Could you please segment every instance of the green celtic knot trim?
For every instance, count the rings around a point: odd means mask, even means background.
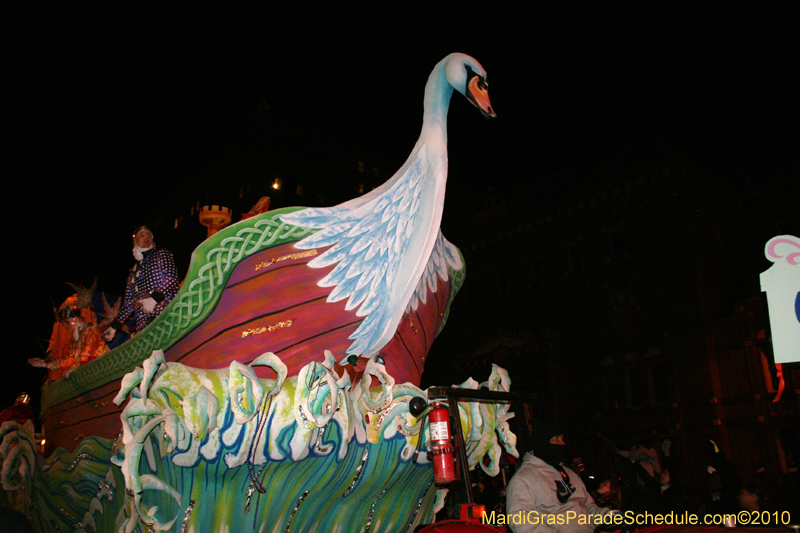
[[[199,245],[194,251],[187,276],[177,295],[159,316],[141,332],[129,341],[71,373],[69,377],[45,384],[42,389],[41,413],[45,412],[48,408],[122,377],[148,358],[154,350],[166,350],[207,318],[215,307],[222,295],[222,289],[238,263],[250,256],[268,248],[299,240],[318,230],[282,223],[279,216],[305,208],[291,207],[273,211],[242,221],[222,230]]]

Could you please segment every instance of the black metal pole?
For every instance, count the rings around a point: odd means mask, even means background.
[[[462,484],[466,503],[470,504],[474,503],[471,487],[471,479],[469,473],[468,462],[464,442],[460,421],[460,417],[457,399],[451,395],[447,396],[451,421],[451,427],[454,427],[453,433],[454,433],[458,464],[457,472]]]

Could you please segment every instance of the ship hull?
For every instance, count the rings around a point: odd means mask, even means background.
[[[290,376],[312,361],[322,361],[326,349],[341,363],[346,361],[346,350],[352,342],[350,337],[364,320],[353,310],[345,310],[345,301],[327,302],[331,289],[318,284],[333,268],[311,268],[308,263],[327,249],[299,250],[293,245],[312,230],[301,229],[279,222],[281,209],[227,228],[199,247],[180,292],[159,318],[131,341],[72,373],[69,377],[44,386],[42,420],[47,454],[60,447],[71,452],[84,437],[93,436],[114,439],[120,432],[120,408],[112,402],[120,386],[121,375],[133,369],[155,350],[162,350],[166,361],[204,369],[227,368],[233,360],[247,365],[266,351],[276,354],[287,367]],[[446,317],[450,302],[463,275],[463,270],[438,283],[436,292],[429,293],[425,302],[405,313],[393,337],[379,352],[389,374],[399,383],[419,384],[429,350]],[[268,238],[282,237],[247,254],[247,238],[263,227],[271,231]],[[361,378],[365,360],[360,358],[356,365],[335,365],[338,372],[347,372],[355,383]],[[118,367],[127,361],[129,365],[104,379],[86,379],[89,372],[102,373],[102,367]],[[274,371],[258,366],[255,373],[264,378],[275,377]]]

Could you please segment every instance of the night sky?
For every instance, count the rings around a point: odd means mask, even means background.
[[[454,50],[475,56],[487,70],[492,102],[499,118],[488,123],[458,94],[450,107],[450,147],[451,179],[447,188],[459,204],[445,208],[445,226],[458,224],[459,210],[481,200],[490,186],[541,202],[587,183],[549,182],[546,175],[630,145],[643,146],[652,138],[691,146],[711,163],[796,139],[800,113],[797,20],[788,3],[640,2],[546,2],[519,9],[508,3],[419,4],[395,3],[379,8],[366,3],[305,3],[288,11],[272,2],[260,8],[189,3],[114,2],[87,7],[84,3],[42,3],[3,15],[2,172],[5,184],[6,257],[2,264],[7,371],[2,392],[5,406],[24,388],[36,395],[44,372],[25,366],[25,359],[42,356],[52,324],[51,299],[59,303],[71,293],[65,282],[89,284],[96,275],[104,289],[122,291],[130,258],[130,234],[133,226],[155,210],[174,211],[177,192],[196,186],[194,178],[218,152],[245,134],[255,112],[265,103],[302,130],[343,138],[402,162],[420,132],[423,86],[433,64]]]

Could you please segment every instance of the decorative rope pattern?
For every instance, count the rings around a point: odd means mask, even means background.
[[[166,350],[210,315],[220,298],[224,285],[239,262],[265,249],[301,239],[319,230],[295,226],[281,222],[279,216],[304,208],[299,206],[272,211],[240,222],[223,230],[200,244],[195,251],[185,280],[178,294],[163,312],[138,335],[114,350],[76,370],[68,377],[44,385],[42,391],[42,414],[49,408],[123,376],[148,358],[154,350]]]

